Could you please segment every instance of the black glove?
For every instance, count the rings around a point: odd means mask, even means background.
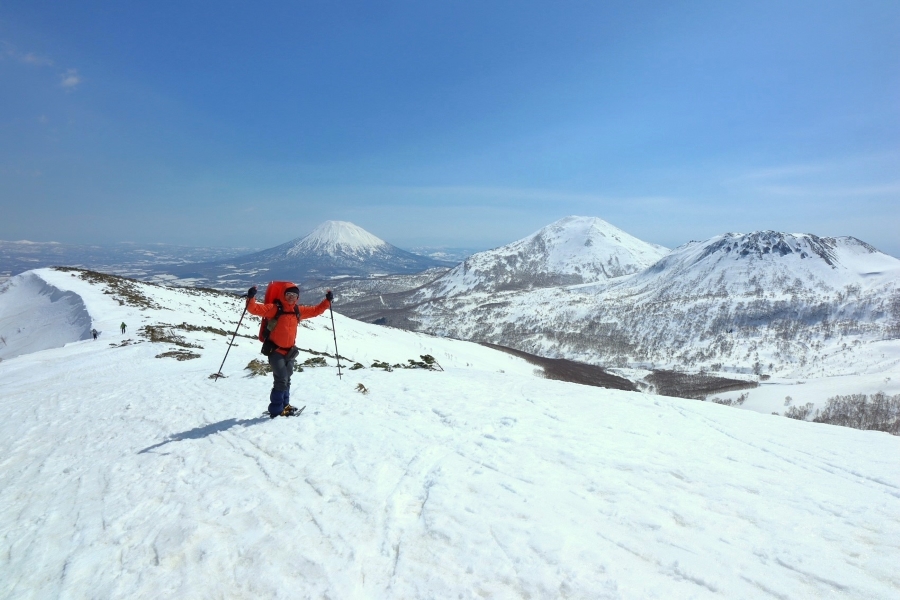
[[[249,288],[247,295],[248,300],[249,298],[255,298],[257,294],[257,290],[256,286],[252,286],[254,287]]]
[[[334,298],[333,292],[331,290],[327,290],[326,293],[325,298],[330,302],[332,302]]]

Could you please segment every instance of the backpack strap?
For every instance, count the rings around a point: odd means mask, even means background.
[[[274,349],[289,350],[291,348],[284,348],[276,345],[268,339],[270,335],[281,315],[288,314],[284,309],[283,303],[278,299],[274,299],[272,303],[276,306],[277,314],[269,319],[264,319],[263,323],[264,327],[264,343],[262,353],[266,355],[270,355]],[[299,324],[300,316],[299,306],[295,304],[293,312]]]
[[[286,312],[282,303],[279,299],[274,299],[272,303],[276,306],[277,312],[276,316],[272,319],[276,319]],[[297,318],[299,323],[300,317],[299,305],[295,304],[292,312]]]

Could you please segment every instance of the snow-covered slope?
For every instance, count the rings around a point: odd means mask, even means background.
[[[11,278],[0,287],[0,360],[51,348],[61,347],[70,342],[91,338],[91,319],[80,296],[68,291],[62,291],[32,272],[27,272]]]
[[[445,371],[357,369],[337,379],[332,358],[324,368],[308,368],[294,376],[294,403],[308,406],[299,419],[263,418],[270,378],[245,376],[242,367],[258,355],[258,342],[240,337],[218,382],[207,377],[218,369],[228,339],[217,331],[232,326],[240,313],[239,300],[196,290],[178,290],[43,269],[31,274],[57,290],[78,294],[103,336],[0,362],[0,593],[1,597],[458,598],[492,597],[667,598],[895,598],[900,591],[896,567],[900,554],[900,472],[896,467],[900,438],[802,422],[705,403],[593,388],[536,378],[527,362],[479,346],[359,323],[334,315],[341,353],[366,364],[375,359],[400,362],[426,352],[437,358]],[[300,331],[299,345],[316,351],[334,351],[329,318],[320,316]],[[166,342],[151,342],[132,333],[147,326]],[[169,349],[200,356],[181,361],[163,356]],[[132,328],[124,337],[109,325],[123,321]],[[245,320],[241,334],[253,335],[256,324]]]
[[[167,269],[184,283],[222,289],[239,289],[254,283],[275,280],[290,280],[298,283],[312,279],[322,280],[345,276],[365,276],[381,274],[410,274],[449,264],[402,250],[384,241],[352,223],[341,221],[326,221],[318,226],[309,234],[269,249],[227,260]]]
[[[527,237],[502,247],[472,255],[441,278],[421,291],[420,298],[434,298],[458,295],[473,292],[485,292],[528,289],[560,285],[604,281],[643,270],[653,264],[669,251],[665,248],[644,242],[598,218],[570,216],[553,223]]]
[[[132,330],[2,361],[0,373],[0,597],[207,598],[549,598],[897,598],[900,527],[900,438],[752,413],[707,403],[593,388],[536,378],[524,361],[479,346],[359,323],[334,315],[341,353],[368,365],[372,359],[402,362],[428,351],[446,371],[358,369],[337,379],[332,358],[326,368],[308,368],[294,376],[294,403],[308,405],[301,418],[262,419],[270,379],[242,375],[242,366],[257,356],[259,342],[239,337],[219,382],[207,378],[218,369],[227,339],[215,330],[232,326],[240,313],[239,300],[203,292],[85,279],[80,273],[42,270],[34,274],[59,290],[77,292],[97,325],[126,321]],[[300,331],[299,346],[333,352],[329,318],[320,316]],[[148,341],[132,333],[139,326],[162,326],[163,337],[203,348]],[[200,355],[190,361],[159,357],[171,348]],[[241,333],[254,334],[255,323],[246,321]]]
[[[900,437],[772,417],[707,403],[573,385],[533,377],[530,364],[479,346],[359,323],[334,315],[342,353],[355,359],[399,361],[427,351],[438,359],[445,371],[360,369],[335,377],[334,363],[295,374],[293,400],[307,409],[299,419],[263,418],[270,378],[242,375],[242,367],[257,355],[258,342],[239,337],[219,382],[207,377],[218,369],[227,338],[216,331],[232,325],[241,312],[237,299],[195,290],[177,290],[44,269],[30,274],[54,289],[79,295],[103,337],[4,360],[0,368],[0,597],[40,597],[417,598],[535,597],[620,598],[897,598],[900,527]],[[320,351],[334,351],[329,319],[320,316],[300,331],[299,345]],[[133,333],[146,325],[170,342],[151,342]],[[161,356],[171,349],[200,355],[183,362]],[[124,337],[109,325],[123,321],[132,328]],[[253,334],[256,324],[245,321],[241,334]]]

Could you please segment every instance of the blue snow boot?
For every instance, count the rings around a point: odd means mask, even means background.
[[[286,392],[283,390],[277,390],[273,389],[270,394],[270,403],[268,407],[269,416],[272,419],[282,414],[286,403],[285,396]]]

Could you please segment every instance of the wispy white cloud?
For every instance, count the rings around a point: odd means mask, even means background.
[[[21,52],[11,43],[3,41],[0,45],[2,45],[2,51],[0,51],[0,57],[10,59],[26,65],[41,67],[54,65],[53,61],[49,58],[41,56],[33,52]]]
[[[6,41],[0,40],[0,60],[11,60],[26,65],[34,67],[51,67],[56,64],[52,59],[32,52],[23,52],[17,49],[16,46]],[[59,74],[60,80],[60,86],[67,91],[73,91],[83,82],[83,78],[79,74],[77,69],[70,68]]]
[[[69,69],[60,75],[61,79],[60,86],[67,90],[75,90],[82,82],[82,78],[78,73],[77,69]]]
[[[24,54],[19,57],[20,62],[30,65],[39,66],[51,66],[54,64],[52,60],[48,58],[39,56],[33,53],[28,53]]]

